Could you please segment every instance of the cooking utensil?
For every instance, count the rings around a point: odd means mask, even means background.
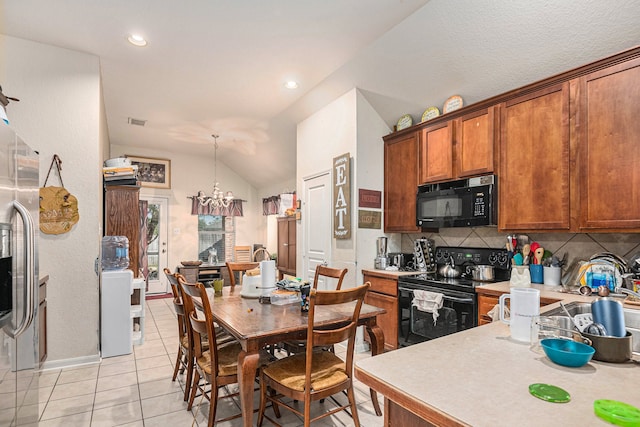
[[[525,244],[522,248],[523,264],[529,264],[530,246],[529,244]]]
[[[563,302],[560,302],[561,307],[573,324],[575,328],[579,330],[582,334],[588,326],[593,323],[592,317],[590,313],[576,314],[578,315],[573,316],[570,314]]]
[[[451,257],[450,260],[450,264],[446,264],[439,268],[439,274],[444,277],[451,278],[457,278],[461,275],[461,271],[460,270],[455,264],[453,257]]]
[[[586,286],[582,286],[579,288],[579,292],[581,295],[588,296],[592,294],[592,291],[591,287],[584,285]]]
[[[535,264],[541,264],[542,262],[543,257],[544,253],[544,248],[540,246],[534,250],[534,254]]]
[[[540,247],[540,245],[539,243],[534,241],[530,245],[530,252],[533,253],[534,253],[536,249]]]
[[[516,253],[515,255],[514,253],[513,260],[515,265],[523,265],[523,259],[522,254],[518,253]]]
[[[573,317],[569,312],[563,302],[561,300],[560,305],[561,307],[563,311],[564,311],[571,321],[576,328],[579,329],[574,318]]]
[[[606,297],[609,296],[610,292],[609,288],[605,286],[599,286],[598,289],[598,295],[602,297]]]
[[[593,357],[594,360],[615,363],[624,363],[632,358],[633,337],[631,332],[627,332],[624,338],[594,335],[584,332],[584,336],[590,339],[596,352]]]
[[[476,265],[472,266],[466,266],[466,273],[471,275],[473,280],[482,281],[493,281],[495,277],[494,267],[490,265]]]

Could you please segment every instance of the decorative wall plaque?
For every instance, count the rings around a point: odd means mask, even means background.
[[[346,153],[333,159],[333,204],[334,216],[333,221],[334,225],[333,236],[337,239],[349,239],[351,236],[351,211],[352,209],[350,195],[351,195],[350,186],[350,153]]]
[[[462,97],[458,95],[454,95],[447,99],[444,104],[443,109],[443,114],[457,110],[463,107],[463,101]]]
[[[424,112],[422,116],[421,122],[424,122],[439,116],[440,115],[440,111],[437,107],[433,106],[432,107],[428,107]]]
[[[396,130],[399,131],[403,129],[407,128],[413,125],[413,120],[411,116],[412,115],[406,114],[399,118],[399,119],[396,126]]]

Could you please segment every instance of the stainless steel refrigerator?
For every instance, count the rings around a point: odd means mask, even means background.
[[[38,423],[38,372],[39,368],[38,321],[38,249],[37,245],[39,210],[39,157],[6,123],[0,122],[0,426],[16,426]]]

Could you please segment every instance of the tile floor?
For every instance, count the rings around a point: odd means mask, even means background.
[[[183,374],[175,382],[171,381],[177,348],[177,325],[170,299],[147,300],[147,311],[145,321],[145,341],[143,345],[134,347],[134,354],[104,359],[99,365],[81,366],[59,370],[42,372],[39,381],[40,427],[123,426],[129,427],[180,426],[207,426],[208,400],[201,401],[199,409],[195,403],[192,411],[186,411],[187,404],[183,400]],[[356,382],[356,395],[361,426],[383,426],[383,418],[375,415],[367,387]],[[316,426],[353,426],[353,420],[343,411],[312,424]],[[239,402],[234,398],[220,400],[218,408],[218,419],[239,412]],[[302,420],[290,411],[282,410],[282,418],[278,421],[285,426],[302,426]],[[322,404],[317,402],[312,405],[312,412],[325,411],[332,407],[332,402],[327,400]],[[242,426],[241,418],[217,424],[221,426]],[[255,408],[259,403],[259,395],[256,391],[254,398]],[[369,357],[369,354],[360,354],[356,357]],[[347,400],[343,395],[339,395],[338,400]],[[272,411],[267,408],[267,415],[272,415]],[[266,420],[264,426],[272,425]],[[384,400],[379,396],[381,405]],[[258,419],[255,413],[254,422]]]

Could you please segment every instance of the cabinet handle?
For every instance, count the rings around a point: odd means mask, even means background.
[[[288,243],[283,243],[283,246],[288,246]]]

